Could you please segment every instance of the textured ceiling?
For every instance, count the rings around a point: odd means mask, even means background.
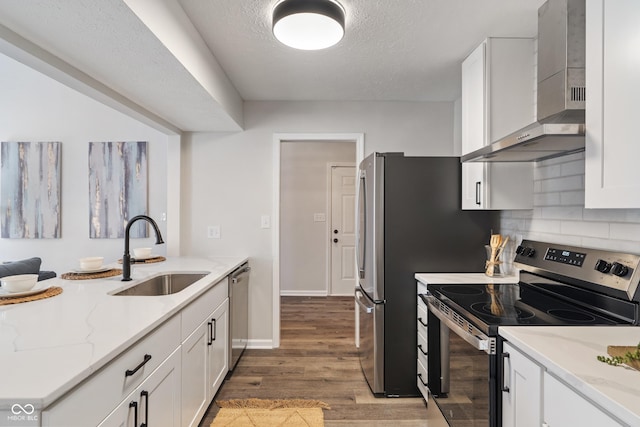
[[[271,34],[271,11],[278,0],[178,0],[245,100],[373,100],[450,101],[460,96],[460,64],[463,58],[487,36],[535,37],[537,32],[537,10],[544,0],[340,0],[346,11],[346,35],[338,45],[322,51],[297,51],[281,45]]]
[[[153,8],[160,4],[181,5],[195,28],[199,44],[203,40],[243,100],[361,100],[390,101],[451,101],[460,97],[460,62],[483,39],[490,36],[511,36],[532,37],[536,35],[537,9],[545,0],[340,0],[346,11],[346,35],[338,45],[322,51],[297,51],[281,45],[272,37],[270,12],[278,0],[0,0],[0,24],[51,53],[142,107],[183,130],[233,130],[237,125],[189,66],[175,56],[157,35],[126,4]]]

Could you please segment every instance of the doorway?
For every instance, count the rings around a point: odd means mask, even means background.
[[[291,224],[287,218],[287,214],[282,211],[282,207],[284,193],[281,185],[283,171],[289,167],[287,159],[283,159],[282,155],[284,144],[306,145],[312,143],[319,144],[351,142],[355,151],[355,163],[359,164],[363,157],[364,147],[364,134],[274,134],[273,171],[274,194],[272,215],[274,219],[272,231],[273,253],[273,288],[272,292],[273,320],[273,348],[278,347],[280,339],[280,300],[282,283],[290,283],[298,277],[304,277],[304,281],[313,275],[297,276],[291,275],[289,270],[282,268],[289,263],[298,261],[299,254],[290,247],[284,247],[282,237],[286,233],[295,232],[290,228]],[[323,240],[326,251],[323,255],[330,256],[330,246],[325,243],[329,241],[326,231],[331,224],[327,222],[331,215],[326,210],[326,205],[319,210],[315,208],[308,212],[303,221],[301,232],[309,232],[315,225],[323,229]],[[313,295],[320,295],[313,289],[303,289],[302,294]],[[329,273],[325,269],[320,276],[325,282]],[[322,294],[327,295],[328,284],[324,283]],[[320,268],[326,269],[326,263],[322,263]],[[323,169],[326,171],[326,161]],[[326,190],[322,196],[326,197]],[[292,226],[298,227],[299,223]]]

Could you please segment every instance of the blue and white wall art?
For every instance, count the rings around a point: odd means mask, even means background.
[[[25,238],[30,239],[61,238],[60,224],[61,143],[59,142],[2,142],[0,150],[1,167],[0,180],[1,238]]]
[[[125,227],[129,219],[140,214],[147,214],[147,193],[148,189],[147,156],[147,142],[90,142],[88,155],[89,169],[90,238],[123,238],[125,233]],[[142,238],[148,236],[148,228],[145,221],[140,221],[133,225],[130,231],[130,237]]]

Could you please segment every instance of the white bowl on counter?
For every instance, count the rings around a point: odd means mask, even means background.
[[[86,258],[81,258],[79,259],[80,269],[83,270],[96,270],[101,269],[104,258],[102,257],[84,257]]]
[[[150,258],[152,249],[149,247],[143,247],[141,248],[134,248],[133,250],[134,258],[139,259],[141,259]]]
[[[0,282],[3,290],[12,293],[19,292],[23,292],[31,290],[37,283],[38,275],[36,274],[24,274],[20,275],[7,276],[2,278],[1,277]]]

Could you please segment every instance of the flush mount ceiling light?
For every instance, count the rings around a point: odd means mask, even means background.
[[[278,40],[284,44],[293,48],[305,50],[317,50],[327,48],[334,45],[340,41],[344,34],[345,15],[342,7],[336,2],[329,0],[283,0],[273,9],[273,33]]]

